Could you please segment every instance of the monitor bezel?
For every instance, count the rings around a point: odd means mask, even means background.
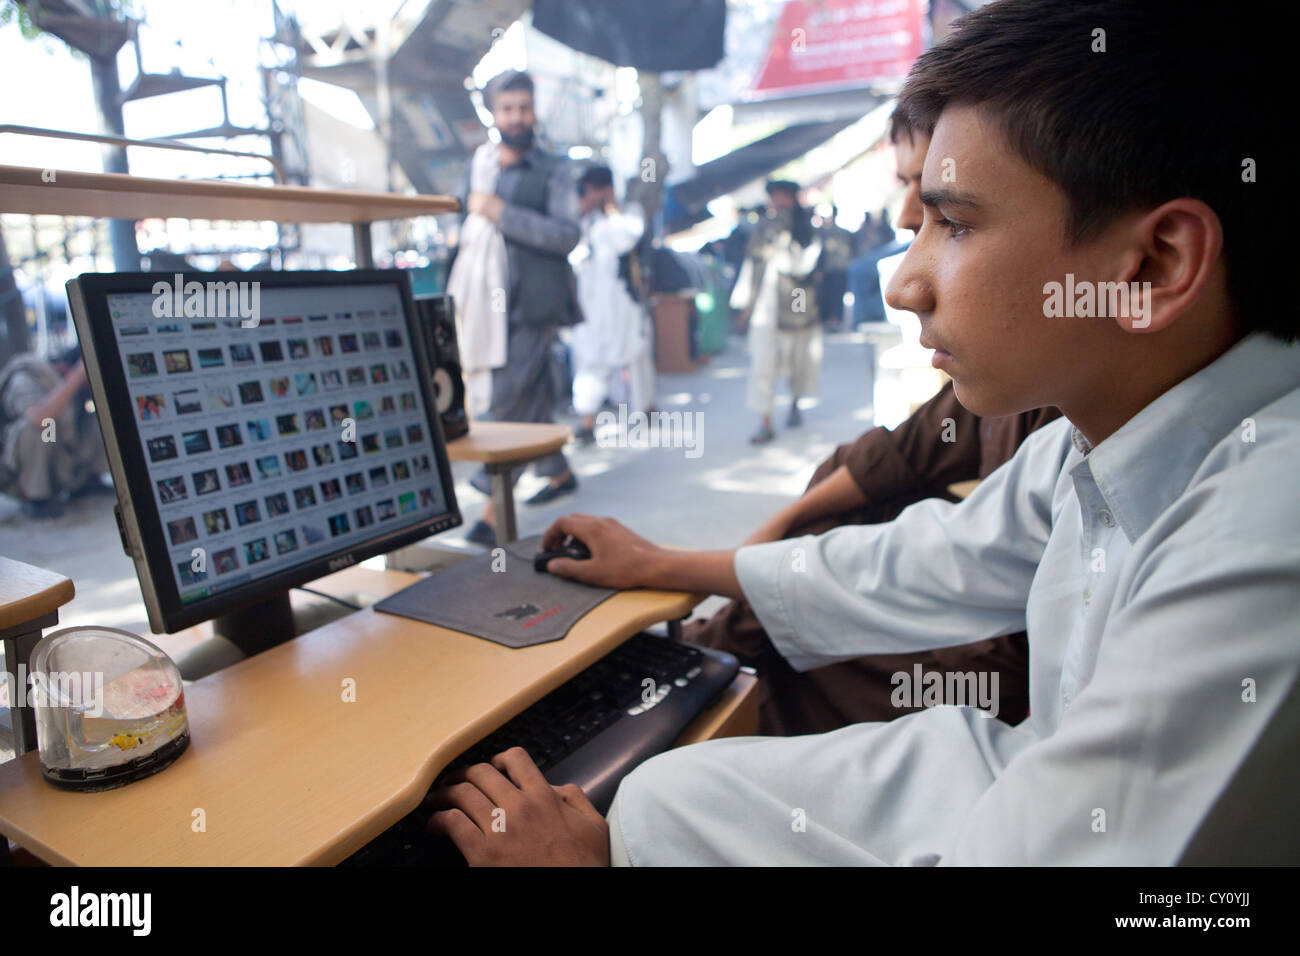
[[[170,633],[277,597],[308,582],[462,524],[441,421],[432,394],[432,377],[427,339],[419,321],[408,273],[402,270],[361,269],[346,271],[304,271],[87,273],[68,281],[67,291],[119,505],[124,544],[135,564],[151,628],[155,633]],[[361,545],[338,549],[228,592],[183,603],[174,576],[162,520],[153,496],[147,459],[132,404],[107,301],[111,294],[150,293],[159,281],[175,282],[178,273],[183,280],[260,282],[263,289],[309,285],[391,285],[398,289],[419,386],[424,400],[438,474],[446,494],[445,512],[379,535]]]

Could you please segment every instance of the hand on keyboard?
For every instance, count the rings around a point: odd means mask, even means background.
[[[429,831],[449,836],[471,866],[609,866],[608,825],[577,785],[551,786],[523,748],[514,747],[492,758],[491,763],[476,764],[447,776],[444,786],[429,795],[429,804],[439,809],[429,821]]]

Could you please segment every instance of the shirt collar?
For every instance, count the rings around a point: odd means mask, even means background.
[[[1087,457],[1077,468],[1088,468],[1116,521],[1132,542],[1182,493],[1210,450],[1252,413],[1300,386],[1300,346],[1292,346],[1262,333],[1253,333],[1235,344],[1218,359],[1158,397],[1104,441],[1092,447],[1075,428],[1072,437],[1076,448]]]

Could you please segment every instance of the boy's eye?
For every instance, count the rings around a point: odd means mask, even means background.
[[[950,237],[955,238],[959,238],[964,235],[969,231],[969,227],[952,221],[943,216],[937,216],[933,221],[935,225],[948,231]]]

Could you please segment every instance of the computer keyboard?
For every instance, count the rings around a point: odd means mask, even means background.
[[[576,783],[602,814],[607,811],[622,778],[647,759],[669,748],[681,733],[734,679],[740,665],[732,655],[644,633],[637,635],[541,699],[450,763],[433,786],[435,790],[452,771],[484,761],[513,746],[522,746],[553,785]],[[427,835],[426,826],[431,812],[421,807],[345,861],[343,865],[433,865],[459,862],[459,856],[447,840]]]

